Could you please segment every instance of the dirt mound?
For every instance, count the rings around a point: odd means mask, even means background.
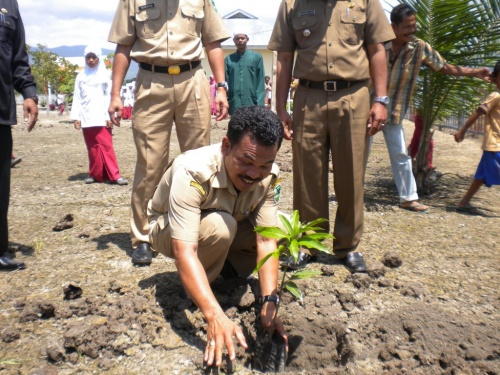
[[[132,267],[129,233],[131,185],[84,184],[88,165],[83,137],[61,118],[42,115],[35,131],[28,134],[21,124],[14,128],[14,153],[24,158],[13,170],[9,217],[11,256],[26,263],[27,270],[0,274],[0,374],[194,374],[217,373],[203,366],[203,351],[206,345],[205,323],[201,314],[186,296],[171,260],[159,255],[150,267]],[[468,138],[457,146],[449,133],[436,131],[434,163],[441,172],[432,193],[421,200],[432,207],[427,215],[400,210],[384,141],[380,135],[375,137],[366,177],[365,226],[361,248],[369,268],[366,275],[352,275],[329,255],[322,254],[308,268],[324,272],[322,276],[297,282],[305,297],[302,304],[285,294],[280,312],[290,339],[286,374],[500,374],[500,326],[498,229],[500,225],[500,188],[481,189],[472,203],[482,208],[483,216],[462,215],[454,207],[469,185],[481,154],[479,139]],[[249,350],[238,348],[237,359],[231,366],[225,365],[218,373],[258,374],[261,347],[257,335],[259,328],[258,284],[256,280],[219,279],[212,285],[215,295],[228,316],[240,324],[247,338]],[[122,177],[133,178],[135,158],[130,122],[125,122],[120,129],[114,129],[113,139]],[[290,143],[285,141],[277,159],[282,168],[283,192],[280,209],[292,211],[292,165]],[[217,142],[226,131],[226,122],[213,125],[212,140]],[[330,218],[336,217],[335,193],[331,189]],[[171,157],[179,152],[173,134]],[[412,124],[406,123],[406,131],[411,136]]]

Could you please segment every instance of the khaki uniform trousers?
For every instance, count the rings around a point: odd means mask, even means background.
[[[140,242],[149,242],[149,227],[147,215],[147,204],[165,171],[169,161],[169,148],[172,126],[174,121],[181,152],[209,145],[210,141],[209,137],[211,116],[210,87],[203,70],[200,66],[192,70],[175,75],[155,73],[140,69],[136,79],[137,91],[133,111],[132,129],[137,152],[137,158],[133,186],[131,204],[132,209],[131,218],[131,232],[132,246],[136,247]]]
[[[256,265],[257,254],[256,253],[256,234],[254,231],[254,227],[249,220],[245,220],[238,222],[229,214],[225,212],[211,212],[202,212],[201,217],[197,255],[207,275],[209,282],[214,281],[220,273],[226,259],[230,262],[240,276],[245,278],[252,273]],[[158,224],[152,228],[150,236],[151,242],[155,250],[168,257],[173,258],[172,249],[171,227],[167,224],[162,230]]]
[[[370,108],[369,90],[364,83],[358,83],[349,88],[333,92],[299,86],[294,98],[293,119],[294,132],[292,145],[293,153],[293,202],[294,210],[299,210],[301,221],[308,221],[320,218],[329,218],[328,178],[329,174],[329,152],[331,152],[334,176],[333,180],[337,204],[337,209],[333,234],[335,238],[334,243],[334,252],[340,259],[358,247],[362,235],[364,214],[364,181],[368,143],[367,124]],[[325,229],[330,229],[326,224]]]

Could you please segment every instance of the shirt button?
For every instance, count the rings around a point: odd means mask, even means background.
[[[306,22],[304,21],[303,20],[302,25],[306,25]]]
[[[168,34],[173,35],[173,32],[171,31],[168,32],[170,33]]]
[[[331,64],[330,62],[329,67],[331,70],[334,66],[334,64],[332,63]]]
[[[332,24],[331,20],[328,24],[330,27]]]
[[[330,41],[328,45],[331,46],[334,44],[331,42]]]
[[[333,5],[330,3],[328,3],[328,6],[331,7]]]

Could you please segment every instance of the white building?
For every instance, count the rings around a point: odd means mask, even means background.
[[[267,49],[267,45],[269,41],[274,25],[262,21],[241,9],[238,9],[222,17],[225,24],[231,34],[231,38],[223,42],[222,46],[224,53],[224,57],[235,52],[236,48],[232,39],[233,36],[239,33],[247,34],[249,38],[247,45],[247,49],[257,52],[262,54],[264,63],[265,75],[272,77],[273,57],[273,52]],[[205,57],[202,61],[202,65],[207,75],[207,77],[211,75],[211,70],[207,59]]]

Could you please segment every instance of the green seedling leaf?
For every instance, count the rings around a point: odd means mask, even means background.
[[[324,233],[323,232],[319,233],[310,233],[306,235],[303,237],[301,238],[306,238],[315,240],[319,241],[327,239],[333,239],[334,237],[334,236],[328,233]]]
[[[298,242],[296,239],[292,239],[288,247],[288,249],[291,255],[294,257],[295,261],[297,260],[299,249]]]
[[[292,280],[295,279],[304,279],[311,278],[317,276],[319,276],[323,274],[321,271],[313,270],[302,270],[297,272],[296,272],[292,275],[290,279]]]
[[[298,287],[294,282],[290,281],[289,281],[285,283],[285,289],[291,293],[295,298],[302,302],[303,301],[303,297],[302,293]]]
[[[312,221],[308,223],[307,222],[307,226],[315,226],[321,223],[326,222],[327,222],[327,219],[323,218],[319,218],[317,219]],[[322,230],[324,230],[323,227]]]
[[[279,218],[283,225],[286,229],[287,232],[290,233],[292,232],[292,226],[287,217],[281,214],[280,213]]]
[[[256,266],[253,272],[255,275],[259,271],[265,262],[271,257],[275,257],[275,258],[279,257],[279,249],[266,255]]]
[[[288,237],[286,233],[281,229],[277,227],[265,227],[259,226],[254,229],[257,233],[258,233],[264,237],[276,239],[283,239]]]
[[[299,214],[297,210],[294,210],[291,217],[291,221],[292,227],[294,232],[298,230],[296,229],[299,229],[300,222],[299,221]]]
[[[299,246],[315,249],[319,250],[319,251],[327,253],[331,253],[330,249],[321,243],[317,241],[310,241],[301,239],[297,241]]]

